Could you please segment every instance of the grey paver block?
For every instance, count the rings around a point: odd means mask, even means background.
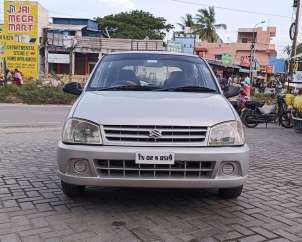
[[[266,239],[265,237],[258,235],[251,235],[253,236],[246,237],[239,240],[241,242],[258,242],[265,241]]]

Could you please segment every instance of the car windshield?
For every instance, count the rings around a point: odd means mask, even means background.
[[[209,68],[203,60],[197,57],[181,55],[157,54],[146,54],[131,53],[127,54],[116,54],[105,56],[97,67],[92,77],[87,89],[89,91],[107,91],[111,90],[116,91],[123,91],[127,90],[134,91],[176,91],[207,92],[218,92],[218,88],[215,80]]]

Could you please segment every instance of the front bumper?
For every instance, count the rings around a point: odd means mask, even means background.
[[[58,158],[59,176],[62,181],[70,184],[88,186],[117,187],[140,187],[163,188],[224,188],[237,187],[243,185],[247,178],[249,163],[249,147],[246,145],[239,147],[196,147],[192,148],[188,147],[131,147],[109,146],[94,146],[72,145],[66,145],[60,142],[58,146]],[[196,162],[205,161],[215,161],[215,165],[211,178],[193,178],[153,177],[103,177],[98,174],[94,161],[99,159],[106,160],[135,160],[135,156],[136,152],[173,152],[175,155],[175,160]],[[91,174],[83,176],[76,174],[71,174],[69,170],[71,159],[84,159],[88,160]],[[238,167],[238,173],[231,176],[222,175],[220,171],[221,163],[230,161],[236,163]]]

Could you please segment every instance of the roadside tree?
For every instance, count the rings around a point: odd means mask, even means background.
[[[174,28],[174,26],[167,23],[166,19],[161,17],[156,17],[151,13],[140,10],[135,10],[130,12],[123,12],[113,15],[109,15],[102,18],[98,17],[96,19],[99,25],[100,29],[104,31],[105,34],[109,34],[111,38],[119,38],[142,39],[148,38],[151,39],[164,39],[167,32]]]

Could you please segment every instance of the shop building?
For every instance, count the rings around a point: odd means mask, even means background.
[[[144,50],[165,50],[164,44],[162,40],[151,40],[113,39],[103,37],[102,32],[99,31],[97,23],[93,20],[86,19],[62,18],[53,18],[53,23],[48,26],[45,30],[45,62],[44,71],[47,76],[49,73],[58,74],[78,75],[85,76],[90,74],[98,60],[101,56],[107,53],[119,51]]]
[[[256,62],[258,65],[259,69],[265,69],[268,64],[270,59],[277,56],[277,52],[274,44],[272,44],[272,38],[276,36],[276,27],[269,27],[265,30],[261,27],[257,28],[241,28],[238,30],[237,41],[233,43],[217,43],[199,42],[195,49],[198,55],[207,59],[213,60],[222,61],[224,55],[228,55],[232,57],[232,63],[238,65],[246,67],[250,67],[250,58],[251,46],[254,41],[256,50],[255,52]]]
[[[179,32],[174,32],[173,35],[173,41],[178,44],[181,45],[182,51],[184,53],[190,54],[194,54],[194,51],[197,40],[196,34],[193,34],[192,31],[181,31]]]

